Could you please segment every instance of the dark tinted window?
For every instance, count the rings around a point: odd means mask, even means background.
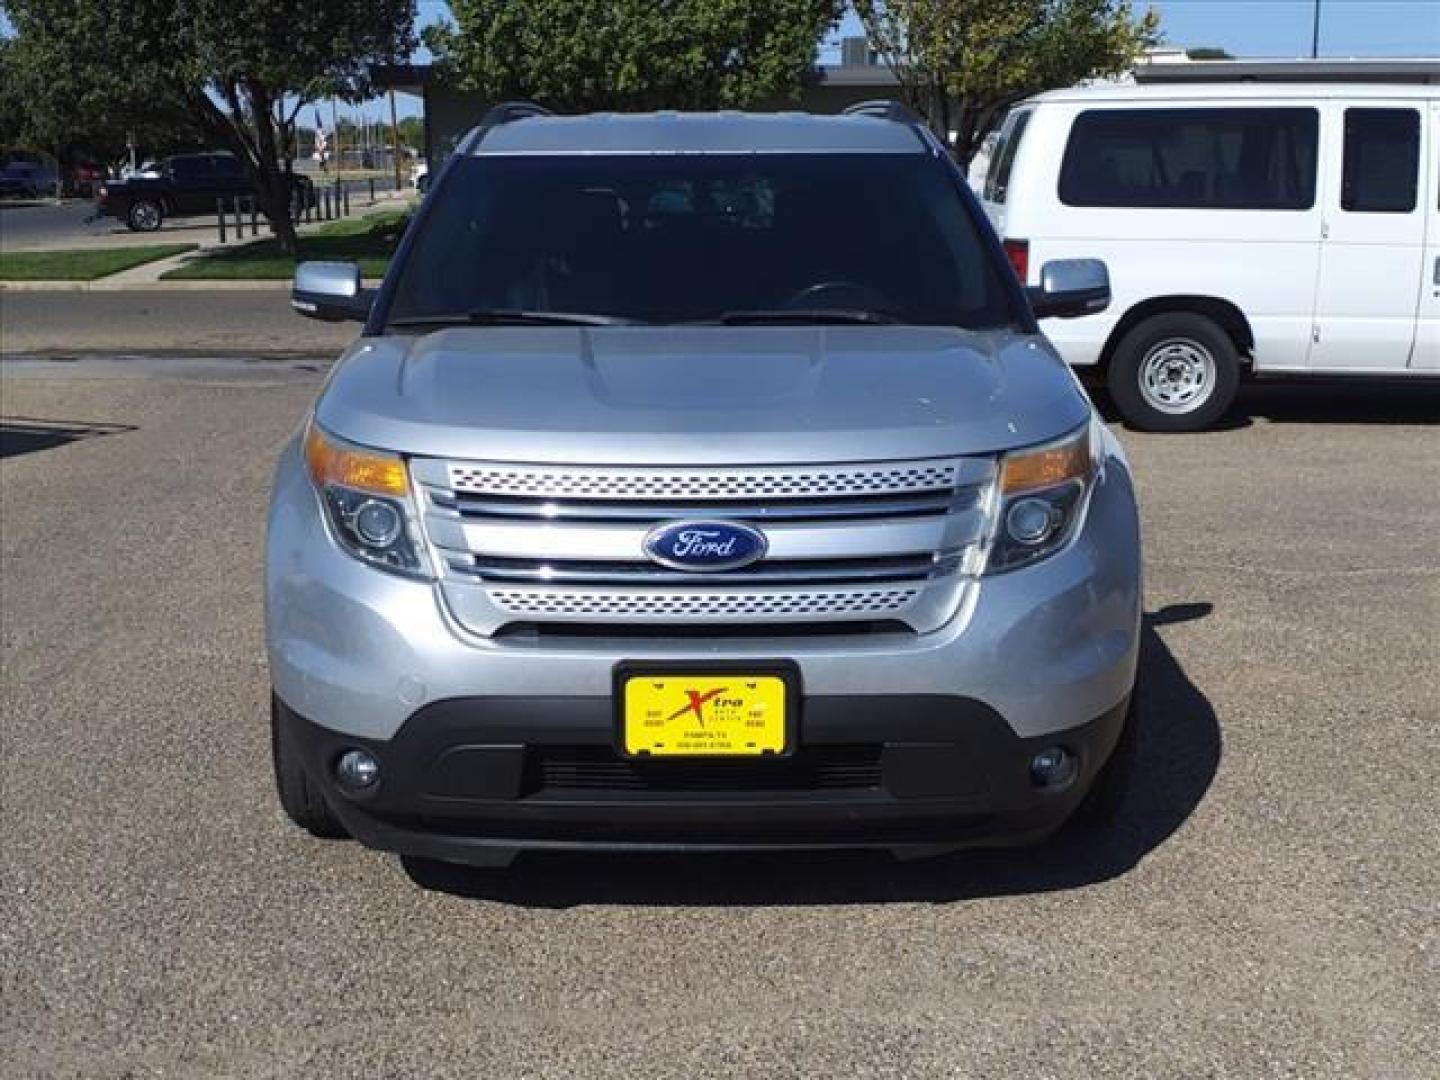
[[[201,155],[179,156],[170,159],[169,164],[171,173],[178,178],[188,179],[208,177],[211,173],[210,159]]]
[[[1345,211],[1381,213],[1409,213],[1416,208],[1420,151],[1420,119],[1418,111],[1411,109],[1347,109],[1345,113],[1345,137],[1341,205]]]
[[[1032,114],[1031,110],[1023,110],[1013,114],[1004,126],[994,150],[984,189],[984,199],[999,204],[1005,203],[1014,162]]]
[[[224,177],[238,177],[243,175],[243,170],[238,160],[230,155],[217,155],[211,158],[216,175]]]
[[[510,308],[616,316],[651,321],[707,320],[734,311],[841,308],[881,311],[905,322],[991,326],[1010,321],[1008,293],[949,170],[926,154],[775,155],[615,155],[467,158],[458,160],[436,192],[410,257],[400,271],[390,317],[459,315],[478,308]]]
[[[1315,201],[1318,113],[1314,109],[1227,108],[1223,109],[1165,109],[1092,111],[1080,114],[1073,126],[1061,171],[1060,198],[1065,204],[1079,206],[1236,209],[1309,209]]]

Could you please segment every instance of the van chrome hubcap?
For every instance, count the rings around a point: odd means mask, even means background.
[[[1168,413],[1185,413],[1198,408],[1212,393],[1215,381],[1216,364],[1211,353],[1201,345],[1191,340],[1176,339],[1164,341],[1154,346],[1142,360],[1139,371],[1139,384],[1142,395],[1148,404],[1160,411]]]

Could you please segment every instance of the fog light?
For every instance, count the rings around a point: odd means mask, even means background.
[[[380,768],[378,761],[369,752],[359,749],[351,749],[344,752],[337,761],[335,771],[337,782],[347,790],[360,791],[372,787],[378,780]]]
[[[400,514],[391,504],[371,499],[364,502],[355,513],[354,526],[356,533],[365,544],[375,547],[387,547],[398,537],[402,526]]]
[[[1078,758],[1063,747],[1056,746],[1044,750],[1034,756],[1030,764],[1030,774],[1032,781],[1037,787],[1049,789],[1065,786],[1073,780],[1078,770]]]
[[[1040,544],[1050,536],[1057,522],[1055,508],[1047,501],[1034,497],[1020,499],[1011,506],[1006,515],[1005,521],[1007,534],[1018,543],[1032,545]]]

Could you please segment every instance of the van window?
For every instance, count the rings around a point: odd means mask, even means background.
[[[1189,108],[1185,109],[1096,110],[1082,113],[1074,121],[1061,170],[1059,196],[1066,205],[1099,207],[1305,210],[1315,205],[1318,111],[1310,108]]]
[[[1355,108],[1345,110],[1341,208],[1346,211],[1376,213],[1411,213],[1416,207],[1420,153],[1420,119],[1418,111],[1411,109],[1387,109]]]
[[[1012,170],[1015,158],[1032,114],[1031,109],[1013,112],[1003,128],[993,152],[984,187],[983,198],[993,203],[1005,204]]]

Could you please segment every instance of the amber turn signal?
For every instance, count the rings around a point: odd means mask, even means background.
[[[1083,428],[1059,441],[1006,456],[1003,461],[1001,479],[1001,490],[1005,495],[1050,487],[1072,480],[1085,480],[1092,470],[1091,426],[1087,423]]]
[[[363,492],[404,498],[409,494],[407,474],[403,461],[398,457],[346,444],[327,435],[312,421],[307,428],[304,440],[304,459],[313,481],[320,487],[335,485]]]

